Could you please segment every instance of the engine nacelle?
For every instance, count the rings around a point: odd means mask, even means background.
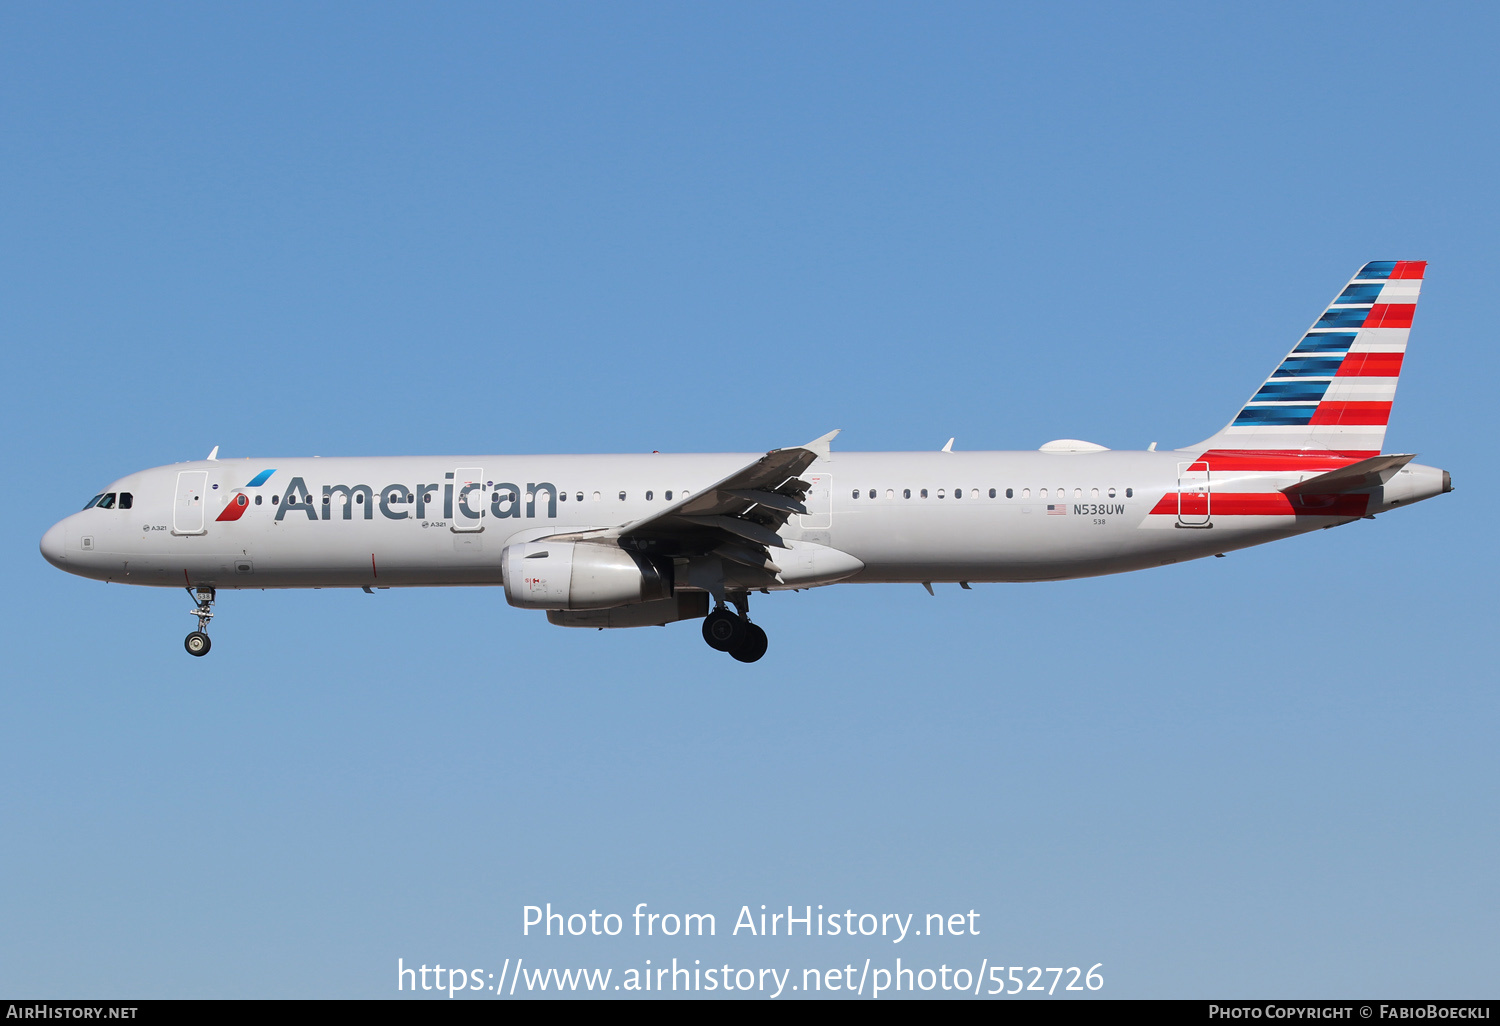
[[[606,542],[560,542],[538,541],[510,544],[501,553],[501,569],[507,601],[513,606],[531,609],[602,609],[668,598],[673,592],[670,577],[649,560]]]
[[[686,619],[702,619],[708,615],[710,597],[707,592],[679,590],[675,596],[665,599],[595,610],[547,610],[548,622],[558,626],[600,629],[607,628],[629,628],[649,626],[659,626]]]

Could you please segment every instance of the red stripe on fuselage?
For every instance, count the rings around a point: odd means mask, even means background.
[[[1363,325],[1366,328],[1411,328],[1416,304],[1377,304],[1372,306]]]
[[[1394,377],[1399,376],[1404,357],[1403,353],[1350,353],[1344,359],[1337,372],[1337,376]]]
[[[1362,459],[1377,455],[1379,451],[1352,451],[1346,452],[1283,450],[1210,450],[1200,455],[1195,462],[1201,461],[1209,463],[1211,473],[1221,471],[1261,471],[1273,473],[1323,472],[1340,468]]]
[[[1258,493],[1213,492],[1208,509],[1212,516],[1318,516],[1357,517],[1365,515],[1370,496],[1366,494],[1311,495],[1289,496],[1281,492]],[[1177,516],[1179,507],[1179,493],[1166,493],[1151,511],[1152,514]],[[1203,511],[1199,509],[1195,512],[1201,516]]]

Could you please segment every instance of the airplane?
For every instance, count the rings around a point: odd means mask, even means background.
[[[972,583],[1062,580],[1132,571],[1206,557],[1375,516],[1453,490],[1449,472],[1413,463],[1414,455],[1381,453],[1426,261],[1375,261],[1363,266],[1226,426],[1201,443],[1169,451],[1116,451],[1077,439],[1052,440],[1035,451],[935,452],[832,452],[833,431],[804,445],[756,453],[218,459],[217,445],[207,459],[144,470],[117,480],[44,534],[39,549],[53,566],[92,580],[188,589],[198,623],[183,644],[194,657],[210,651],[208,627],[219,590],[498,586],[513,607],[545,611],[550,623],[567,627],[630,628],[701,619],[705,642],[741,662],[755,662],[768,650],[768,636],[748,615],[749,596],[842,583]]]

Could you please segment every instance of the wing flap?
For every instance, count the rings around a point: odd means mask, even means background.
[[[804,504],[791,496],[777,492],[770,492],[762,490],[734,490],[729,494],[752,503],[791,514],[807,514],[807,510]]]
[[[775,575],[779,578],[782,569],[771,560],[766,548],[749,546],[731,542],[727,542],[715,548],[712,553],[736,563]]]
[[[786,548],[786,544],[776,531],[748,519],[718,515],[691,518],[696,522],[695,526],[716,528],[762,546]]]

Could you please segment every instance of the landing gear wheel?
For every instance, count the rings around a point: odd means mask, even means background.
[[[744,639],[741,644],[729,650],[729,654],[736,660],[747,663],[752,663],[758,660],[766,653],[768,646],[768,638],[764,630],[752,623],[745,621],[746,630]]]
[[[198,629],[187,635],[184,645],[188,653],[196,657],[200,657],[207,654],[211,647],[211,642],[206,632],[210,621],[214,614],[212,607],[216,597],[214,588],[205,586],[187,588],[188,594],[194,598],[195,607],[191,614],[196,617],[198,622]]]
[[[718,651],[729,652],[742,644],[747,632],[748,622],[721,607],[710,613],[705,619],[702,630],[705,642],[712,648]]]

